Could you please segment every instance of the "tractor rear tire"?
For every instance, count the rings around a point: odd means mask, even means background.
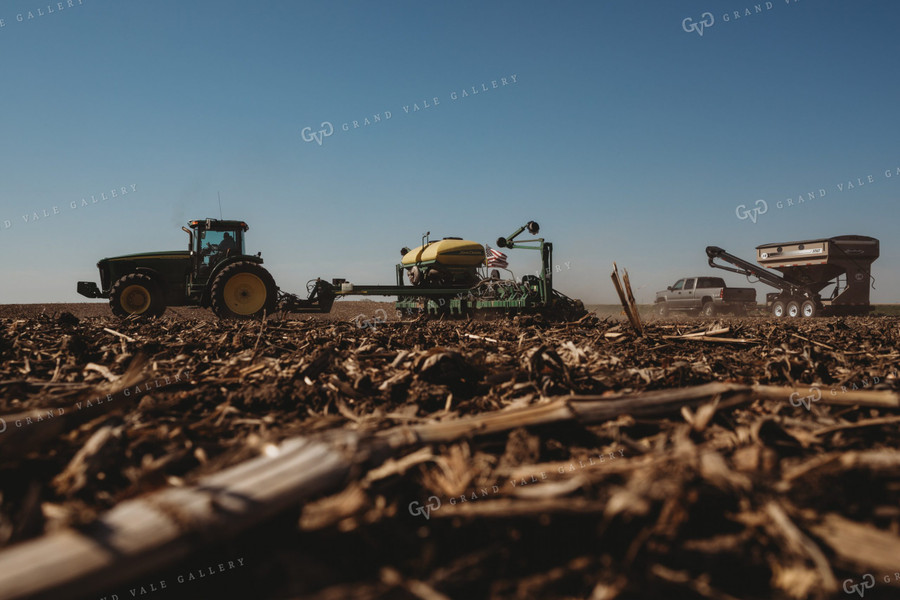
[[[211,289],[211,306],[216,315],[224,319],[248,319],[257,318],[276,312],[277,288],[271,274],[259,264],[247,261],[240,261],[227,266],[214,279]]]
[[[158,317],[166,310],[164,296],[160,287],[152,277],[143,273],[132,273],[122,277],[114,283],[111,289],[109,301],[112,312],[122,319],[136,314],[142,318]]]

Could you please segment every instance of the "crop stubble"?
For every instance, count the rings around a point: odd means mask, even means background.
[[[646,336],[637,338],[619,319],[588,319],[576,324],[546,324],[527,319],[480,322],[377,322],[366,328],[350,322],[279,315],[264,322],[223,322],[177,313],[146,324],[49,310],[42,315],[0,319],[0,416],[55,411],[54,416],[26,423],[8,419],[0,440],[0,544],[6,547],[66,526],[83,526],[123,501],[169,486],[182,486],[246,460],[287,438],[347,431],[361,434],[539,404],[551,398],[685,388],[713,382],[795,387],[784,395],[720,409],[713,402],[661,418],[627,415],[598,424],[554,423],[428,445],[384,465],[361,463],[346,487],[234,539],[222,553],[249,554],[247,569],[190,590],[160,592],[158,596],[222,591],[279,597],[534,597],[825,598],[838,592],[842,581],[873,572],[879,579],[865,597],[891,597],[900,591],[900,509],[896,409],[829,405],[827,400],[874,388],[896,390],[900,319],[887,317],[775,321],[768,319],[671,320],[646,322]],[[677,337],[719,329],[734,343]],[[348,303],[344,320],[380,307],[372,303]],[[102,391],[125,379],[133,391],[108,399]],[[426,520],[420,507],[441,500]],[[181,564],[205,563],[201,555]]]

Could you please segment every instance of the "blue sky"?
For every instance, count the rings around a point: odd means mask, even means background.
[[[0,303],[81,301],[74,288],[77,280],[99,280],[94,263],[103,256],[187,247],[181,227],[190,218],[217,217],[219,193],[224,216],[249,222],[248,249],[262,254],[280,287],[299,293],[311,277],[343,277],[357,283],[392,283],[400,247],[416,245],[424,232],[490,242],[530,220],[539,221],[561,267],[555,287],[590,302],[614,301],[609,275],[613,260],[629,271],[640,302],[683,275],[722,274],[707,267],[704,247],[713,244],[750,259],[757,244],[849,234],[879,237],[882,255],[874,265],[873,302],[900,302],[898,225],[900,188],[899,4],[885,0],[566,2],[286,2],[90,0],[63,2],[0,0],[0,247],[4,254]],[[537,268],[535,253],[511,253],[511,267],[520,274]],[[737,216],[763,198],[769,209],[755,221]],[[725,274],[732,285],[746,284],[741,276]]]

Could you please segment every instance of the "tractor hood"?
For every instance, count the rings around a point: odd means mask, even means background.
[[[165,251],[138,253],[104,258],[97,264],[118,261],[129,261],[155,259],[182,259],[190,256],[190,252],[186,250],[181,250],[177,251]]]
[[[177,286],[182,285],[189,272],[191,263],[191,253],[187,250],[176,250],[138,253],[104,258],[97,262],[97,266],[100,272],[102,293],[106,294],[110,292],[112,285],[123,276],[141,269],[147,269],[154,272],[170,285]]]

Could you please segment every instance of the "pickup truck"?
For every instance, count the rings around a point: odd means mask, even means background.
[[[667,316],[670,311],[695,311],[705,316],[711,316],[721,313],[729,313],[741,315],[756,307],[756,290],[752,288],[728,288],[723,279],[718,277],[691,277],[677,280],[674,285],[670,286],[664,291],[657,292],[655,304],[657,315]]]

